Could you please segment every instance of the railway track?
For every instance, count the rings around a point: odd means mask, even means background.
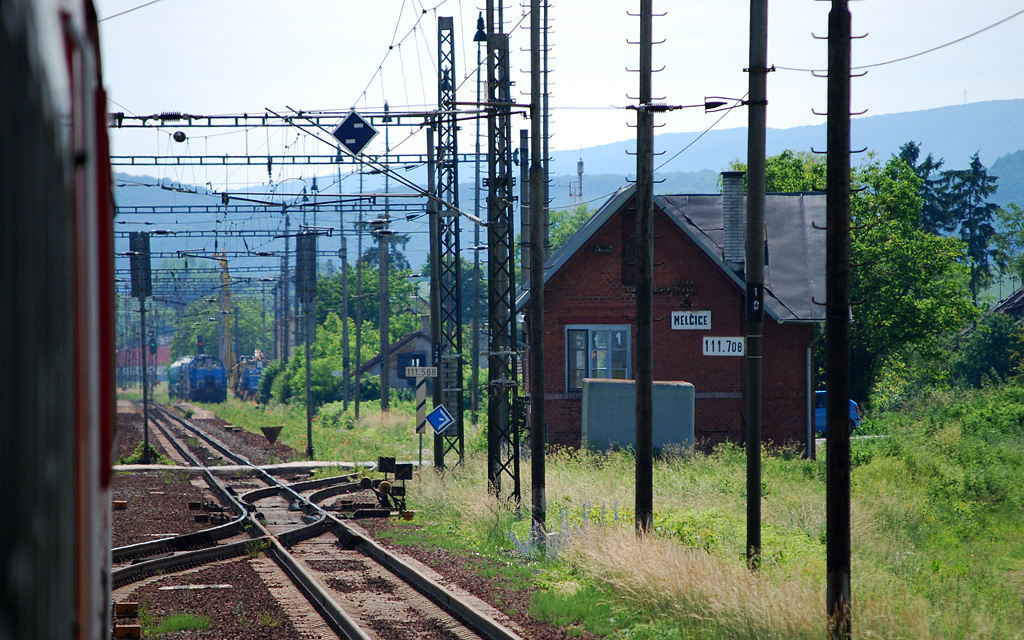
[[[442,586],[418,566],[380,546],[349,520],[353,511],[330,512],[324,505],[337,496],[366,494],[364,500],[336,500],[351,509],[373,499],[366,482],[352,475],[287,483],[231,450],[221,439],[157,406],[149,412],[158,437],[176,460],[198,470],[217,503],[200,506],[209,513],[214,526],[197,532],[114,548],[113,582],[118,593],[127,593],[133,585],[157,576],[200,570],[237,558],[246,559],[267,585],[273,585],[284,608],[307,622],[301,637],[323,637],[324,623],[340,638],[387,640],[392,638],[485,639],[512,640],[521,637],[478,603]],[[311,621],[308,612],[296,611],[304,606],[313,608],[322,620]],[[232,466],[207,466],[212,459]],[[307,605],[294,596],[297,589]],[[295,587],[284,588],[284,581]]]

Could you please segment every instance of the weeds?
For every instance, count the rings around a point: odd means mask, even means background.
[[[189,630],[203,630],[209,628],[209,617],[205,616],[199,616],[187,613],[174,614],[164,619],[154,626],[146,635],[157,635]]]
[[[735,444],[720,445],[710,454],[686,451],[663,456],[654,465],[655,534],[639,540],[633,531],[634,459],[630,452],[559,451],[548,455],[546,486],[549,535],[543,548],[535,544],[526,506],[488,492],[486,452],[467,445],[464,463],[441,473],[422,473],[409,486],[409,506],[418,512],[415,524],[402,524],[390,535],[397,544],[435,545],[472,558],[472,569],[516,588],[535,589],[530,615],[566,627],[571,635],[586,632],[622,640],[822,638],[825,626],[825,460],[802,460],[791,451],[764,451],[763,568],[755,575],[745,569],[745,451]],[[863,638],[1017,638],[1024,623],[1024,534],[1020,514],[1024,501],[1024,388],[1005,387],[971,392],[914,393],[899,411],[873,411],[865,420],[863,431],[886,437],[853,441],[851,453],[852,576],[855,631]],[[414,451],[411,416],[367,414],[357,423],[338,407],[324,408],[314,427],[314,445],[322,458],[357,460]],[[305,431],[276,413],[267,418],[303,436]],[[524,465],[519,485],[530,487],[529,465]]]
[[[133,453],[128,456],[121,456],[116,463],[119,465],[127,465],[142,464],[144,460],[144,443],[140,442],[137,446]],[[174,462],[169,458],[161,454],[150,444],[149,451],[149,464],[174,465]]]
[[[268,539],[262,538],[264,539],[253,539],[245,542],[244,548],[248,557],[255,559],[264,553],[263,552],[270,548],[271,544]]]

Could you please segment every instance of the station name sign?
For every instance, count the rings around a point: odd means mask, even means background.
[[[704,311],[673,311],[671,314],[671,330],[711,330],[711,312],[707,310]]]

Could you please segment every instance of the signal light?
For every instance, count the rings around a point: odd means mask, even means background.
[[[149,332],[149,351],[154,354],[157,353],[157,342],[155,336],[153,332]]]
[[[197,352],[200,354],[204,353],[203,339],[202,336],[198,336],[197,339]]]

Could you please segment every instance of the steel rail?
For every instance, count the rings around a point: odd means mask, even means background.
[[[206,483],[218,498],[222,504],[227,504],[236,517],[233,521],[196,532],[120,547],[112,549],[112,562],[116,563],[153,555],[178,552],[198,548],[204,548],[216,545],[217,541],[236,535],[242,531],[250,512],[225,486],[216,479],[210,470],[199,462],[156,418],[154,413],[151,420],[183,458],[202,470]]]
[[[376,542],[356,531],[318,505],[317,501],[360,485],[351,481],[351,475],[286,484],[232,451],[224,444],[187,421],[162,408],[157,412],[170,418],[202,439],[227,458],[256,471],[269,485],[235,497],[233,491],[220,483],[208,468],[199,464],[231,502],[245,512],[246,526],[239,528],[249,533],[252,539],[156,558],[117,569],[112,574],[113,584],[118,587],[161,572],[169,572],[265,550],[335,630],[355,640],[371,640],[370,636],[341,607],[324,587],[287,548],[293,545],[329,532],[342,547],[358,551],[408,584],[443,610],[488,640],[522,640],[518,634],[471,606],[437,582],[411,566]],[[301,511],[318,517],[313,523],[273,535],[254,516],[256,500],[286,493],[303,504]],[[176,437],[168,433],[168,438],[176,448],[181,447]],[[309,498],[298,491],[315,489]],[[189,451],[182,454],[198,463]]]

